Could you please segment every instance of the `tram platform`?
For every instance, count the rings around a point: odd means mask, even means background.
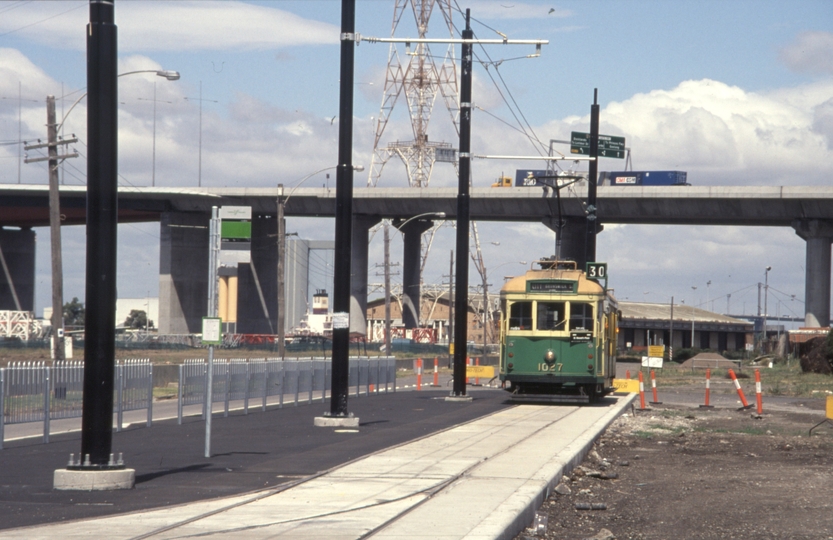
[[[446,402],[447,390],[399,392],[350,401],[349,408],[361,421],[358,430],[314,427],[313,420],[326,405],[277,409],[213,419],[212,458],[204,458],[204,423],[196,417],[179,426],[170,421],[114,433],[113,451],[123,452],[126,465],[136,469],[136,487],[131,490],[104,492],[64,492],[52,490],[52,475],[80,445],[80,434],[68,434],[47,445],[15,440],[0,453],[0,538],[179,538],[188,537],[261,539],[277,538],[512,538],[532,522],[534,513],[563,474],[579,462],[602,431],[627,408],[633,396],[609,397],[592,406],[509,405],[504,392],[487,388],[470,390],[471,402]]]

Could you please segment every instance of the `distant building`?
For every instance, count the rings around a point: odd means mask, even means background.
[[[123,327],[125,321],[133,310],[140,311],[144,311],[150,323],[150,329],[157,327],[159,319],[159,301],[158,297],[147,297],[143,298],[131,298],[117,299],[115,323],[117,327]]]
[[[401,296],[391,294],[391,317],[392,337],[412,339],[419,342],[429,342],[447,344],[449,339],[449,311],[448,292],[435,293],[423,291],[419,319],[421,331],[414,332],[405,330],[402,318],[402,309]],[[368,301],[367,314],[367,340],[371,342],[384,342],[385,316],[385,298]],[[467,318],[468,322],[467,340],[478,346],[482,346],[484,337],[482,302],[482,295],[472,295],[469,302]],[[496,344],[498,339],[499,312],[491,308],[486,339],[488,344]],[[497,297],[489,294],[489,307],[495,306]]]
[[[619,324],[618,347],[621,350],[633,349],[642,350],[648,345],[670,344],[675,348],[689,348],[710,349],[718,351],[729,351],[744,350],[747,344],[754,344],[753,324],[747,321],[711,312],[682,304],[674,304],[672,317],[670,304],[643,303],[620,301],[619,305],[622,315]],[[669,335],[673,327],[673,340]]]

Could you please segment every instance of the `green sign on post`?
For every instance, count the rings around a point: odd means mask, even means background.
[[[607,279],[607,263],[593,262],[588,262],[586,274],[587,278],[592,279]]]
[[[601,157],[624,159],[625,155],[625,138],[621,137],[604,135],[598,135],[598,156]],[[590,134],[582,132],[571,132],[571,154],[590,155]]]

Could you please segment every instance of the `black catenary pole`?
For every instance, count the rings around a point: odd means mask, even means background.
[[[110,462],[115,361],[114,355],[116,294],[117,204],[117,30],[114,20],[114,2],[110,0],[90,0],[90,22],[87,29],[87,57],[88,115],[87,120],[88,162],[86,245],[85,360],[83,394],[81,453],[83,468],[105,469],[118,467]],[[89,466],[85,459],[89,454]]]
[[[352,159],[352,130],[355,40],[355,0],[342,0],[340,91],[338,164],[336,182],[335,240],[335,269],[333,299],[333,332],[331,385],[332,389],[330,415],[336,417],[347,417],[349,358],[349,321],[351,274],[353,170]]]
[[[469,193],[470,169],[471,109],[472,77],[472,43],[463,43],[461,62],[459,163],[459,175],[457,205],[456,247],[457,257],[454,324],[455,330],[454,343],[453,384],[452,396],[466,396],[465,380],[467,347],[468,283],[468,272],[470,197]],[[464,40],[473,40],[473,33],[470,27],[470,10],[466,9],[466,27],[462,34]]]
[[[596,234],[598,230],[597,215],[597,190],[598,168],[598,147],[599,125],[599,106],[597,102],[597,89],[594,89],[594,101],[591,107],[590,132],[590,156],[588,180],[587,225],[585,262],[596,262]]]

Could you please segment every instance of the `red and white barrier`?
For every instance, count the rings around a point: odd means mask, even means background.
[[[649,402],[650,404],[655,405],[662,404],[658,400],[657,395],[657,391],[655,375],[654,369],[650,371],[652,388],[653,401]]]
[[[760,372],[757,368],[755,371],[756,393],[757,414],[761,415],[763,411],[762,404],[762,390],[761,383]]]
[[[432,386],[437,387],[439,387],[438,368],[438,359],[436,356],[434,360],[433,382]]]
[[[647,410],[645,405],[644,386],[643,374],[641,370],[638,373],[639,386],[640,406],[639,410]]]
[[[467,367],[472,365],[471,359],[472,358],[468,357],[466,359],[466,365]],[[470,381],[468,376],[466,376],[465,381],[465,385],[469,385]]]
[[[480,376],[475,376],[475,380],[474,385],[476,386],[480,386],[479,377]],[[475,366],[479,366],[480,364],[480,360],[479,358],[475,358]]]
[[[700,408],[714,408],[709,404],[710,398],[710,370],[708,367],[706,370],[705,394],[705,404],[700,406]]]
[[[736,375],[732,369],[729,369],[728,372],[736,388],[738,394],[743,405],[742,409],[748,409],[751,407],[748,403],[745,397],[742,389]]]
[[[421,390],[422,380],[423,362],[421,358],[419,358],[415,361],[417,362],[416,377],[416,390],[419,391]]]

